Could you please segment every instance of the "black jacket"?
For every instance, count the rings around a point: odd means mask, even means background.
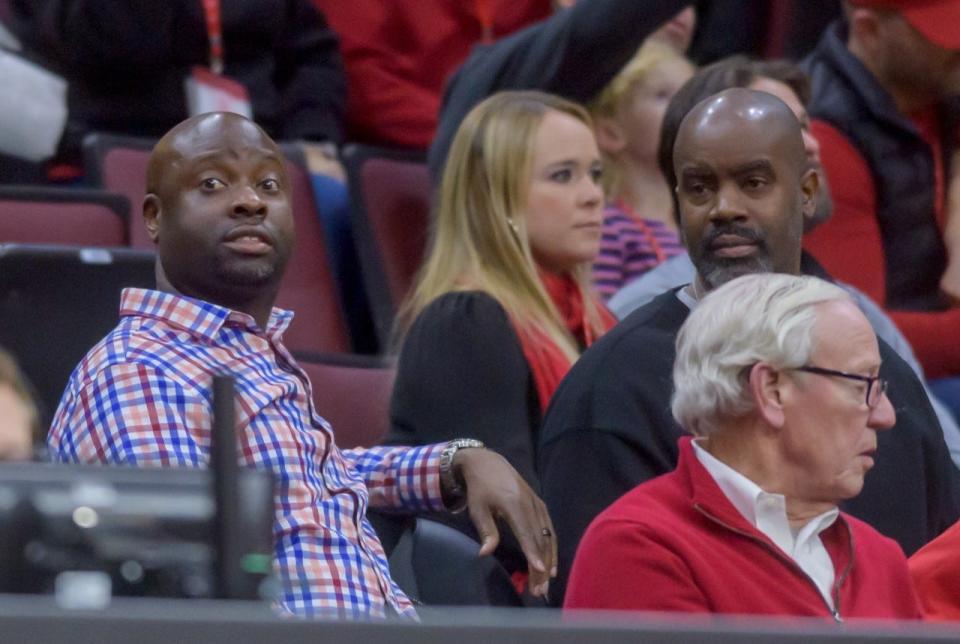
[[[428,164],[434,182],[439,183],[450,146],[456,131],[470,110],[488,96],[503,90],[540,90],[582,103],[589,102],[613,78],[635,53],[646,37],[692,1],[685,0],[589,0],[557,13],[549,18],[489,45],[480,45],[449,80],[441,106],[437,131],[429,152]]]
[[[557,532],[559,555],[559,577],[551,586],[551,601],[561,603],[575,550],[587,526],[603,509],[638,484],[674,469],[677,459],[677,440],[682,431],[671,416],[670,404],[676,335],[690,311],[672,289],[630,315],[583,354],[555,393],[542,428],[539,463],[541,489]],[[844,504],[843,509],[898,541],[909,555],[951,525],[960,515],[958,472],[951,461],[939,425],[920,382],[910,368],[881,340],[882,375],[889,380],[889,395],[898,416],[893,431],[878,432],[878,459],[860,495]]]
[[[102,131],[156,138],[188,116],[183,82],[192,66],[209,64],[209,47],[202,2],[195,0],[13,0],[13,25],[29,56],[68,79],[68,125],[61,146],[61,158],[77,162],[80,142],[88,131]],[[340,141],[346,96],[346,83],[336,36],[308,0],[236,0],[221,3],[225,60],[225,75],[243,84],[248,90],[255,119],[273,138]]]
[[[838,20],[827,29],[816,48],[803,63],[811,79],[811,101],[808,107],[811,117],[828,123],[847,137],[869,166],[876,190],[876,216],[879,224],[886,267],[886,308],[929,311],[947,308],[939,290],[939,283],[946,266],[946,251],[935,215],[935,160],[929,146],[911,121],[899,112],[892,98],[871,73],[847,48],[843,24]],[[943,158],[948,166],[955,144],[958,103],[939,105]],[[949,167],[944,167],[944,177],[950,177]]]

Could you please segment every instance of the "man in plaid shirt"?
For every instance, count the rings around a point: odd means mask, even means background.
[[[294,241],[288,182],[280,150],[258,126],[236,114],[214,113],[188,119],[163,136],[151,158],[143,212],[149,233],[158,246],[157,290],[125,289],[118,326],[89,352],[70,378],[47,441],[55,460],[145,466],[203,466],[209,458],[213,376],[225,372],[236,377],[238,450],[243,464],[273,471],[277,485],[275,530],[276,568],[283,587],[282,607],[303,616],[380,617],[393,613],[414,617],[413,605],[391,579],[384,551],[366,516],[367,507],[436,510],[467,504],[482,540],[481,554],[491,554],[499,539],[494,517],[503,517],[516,534],[529,561],[530,586],[535,594],[545,594],[556,564],[552,525],[544,505],[502,457],[486,449],[460,449],[460,442],[411,448],[385,447],[341,451],[335,444],[332,429],[313,406],[310,382],[281,341],[293,313],[272,307]]]

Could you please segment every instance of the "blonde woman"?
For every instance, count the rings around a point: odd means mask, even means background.
[[[506,457],[536,491],[538,487],[535,461],[538,430],[552,394],[581,352],[614,323],[611,314],[590,295],[590,269],[599,247],[603,214],[601,162],[588,114],[578,105],[548,94],[528,91],[498,93],[476,106],[461,125],[455,137],[441,183],[428,253],[416,284],[398,316],[398,331],[402,344],[392,405],[393,430],[388,441],[407,444],[427,443],[469,434]]]
[[[597,290],[606,300],[628,283],[667,259],[684,251],[674,218],[672,196],[658,166],[657,155],[660,128],[669,100],[692,75],[693,67],[681,54],[659,42],[650,40],[604,89],[591,106],[598,143],[605,160],[605,184],[608,200],[605,212],[603,240],[594,269],[594,282]]]

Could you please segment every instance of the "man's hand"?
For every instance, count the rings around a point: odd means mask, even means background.
[[[471,448],[457,451],[453,460],[453,469],[465,482],[468,511],[481,539],[480,556],[491,554],[498,545],[500,537],[496,522],[496,518],[503,518],[516,536],[528,563],[530,593],[536,596],[547,596],[550,577],[556,576],[557,549],[553,526],[545,505],[508,462],[497,453],[487,449]]]
[[[336,155],[336,148],[332,144],[326,143],[319,144],[304,142],[301,146],[310,173],[328,176],[342,183],[346,182],[346,171]]]

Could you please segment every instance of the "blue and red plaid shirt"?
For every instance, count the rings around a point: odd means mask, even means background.
[[[384,616],[388,604],[401,615],[415,616],[411,602],[392,581],[384,551],[366,515],[367,506],[421,510],[443,510],[439,478],[439,457],[443,445],[342,450],[336,447],[331,426],[315,411],[309,380],[280,340],[293,315],[275,308],[264,331],[251,316],[205,302],[157,291],[128,289],[122,295],[119,325],[90,351],[71,376],[47,440],[55,460],[145,466],[203,466],[209,459],[213,375],[227,372],[236,378],[238,450],[242,464],[272,471],[276,480],[275,567],[283,586],[282,606],[295,614],[307,616],[332,615],[347,617]]]

